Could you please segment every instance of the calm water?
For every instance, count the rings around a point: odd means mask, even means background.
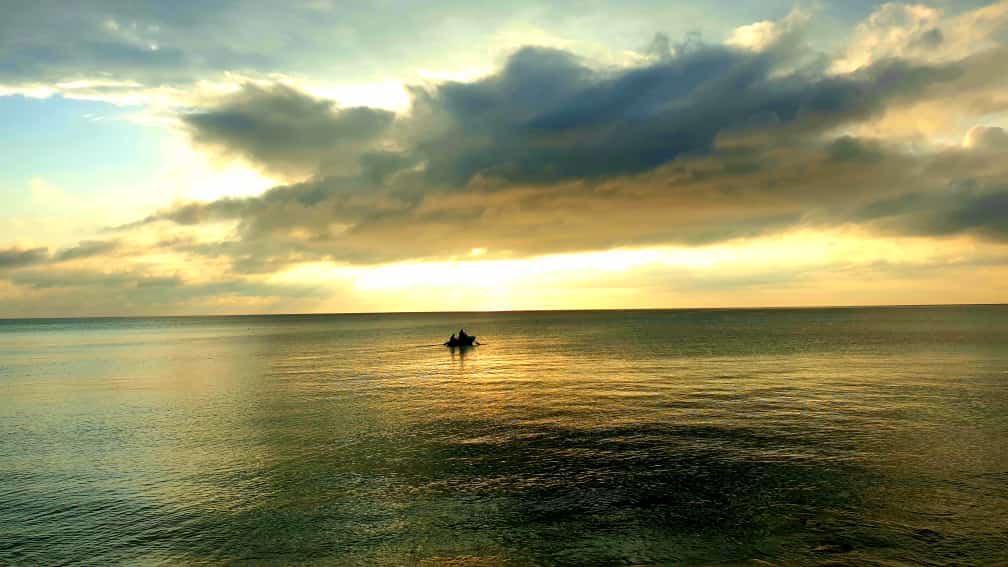
[[[982,564],[1008,561],[1008,306],[862,309],[591,312],[0,321],[0,564],[212,564],[244,560],[257,563],[488,565],[728,564]],[[436,345],[462,324],[487,344],[463,354]]]

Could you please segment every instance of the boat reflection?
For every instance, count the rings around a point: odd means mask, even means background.
[[[462,345],[458,346],[449,346],[448,349],[451,355],[453,361],[456,360],[463,362],[468,354],[476,348],[472,345]]]

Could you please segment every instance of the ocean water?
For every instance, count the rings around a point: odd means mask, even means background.
[[[977,565],[1008,563],[1008,306],[963,307],[488,313],[0,321],[0,564],[107,564],[570,565],[778,564],[783,565]],[[462,325],[486,343],[464,353],[437,345]]]

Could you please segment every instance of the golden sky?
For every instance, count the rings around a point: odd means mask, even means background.
[[[1005,302],[1008,283],[1008,2],[905,4],[747,2],[701,11],[687,3],[640,0],[587,10],[577,3],[517,3],[507,11],[433,3],[410,11],[394,3],[366,9],[325,2],[300,3],[283,12],[258,2],[239,8],[208,3],[199,10],[156,3],[23,6],[0,29],[0,120],[7,125],[0,150],[0,317],[106,315],[982,303]]]

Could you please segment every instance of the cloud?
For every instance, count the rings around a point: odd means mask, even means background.
[[[1008,150],[1008,131],[999,127],[975,126],[969,130],[963,140],[963,146],[967,148],[973,148],[991,150]]]
[[[75,260],[97,256],[104,255],[117,249],[121,244],[117,241],[99,241],[87,240],[79,243],[76,246],[59,251],[53,257],[53,261],[60,262]]]
[[[121,244],[117,241],[95,241],[90,240],[80,242],[75,246],[63,249],[50,255],[48,247],[38,247],[25,249],[19,248],[0,249],[0,269],[12,269],[51,263],[65,262],[105,255],[119,248]]]
[[[16,273],[8,279],[14,283],[38,289],[95,287],[107,289],[132,288],[176,287],[182,284],[180,278],[150,276],[127,271],[111,273],[79,269],[77,270],[39,270]]]
[[[876,202],[862,209],[859,216],[890,232],[905,234],[933,236],[944,236],[965,233],[975,234],[1003,242],[1008,240],[1008,187],[985,188],[968,186],[937,193],[925,193],[913,192]]]
[[[411,107],[397,114],[363,106],[342,107],[303,82],[279,73],[264,81],[283,52],[283,34],[264,33],[263,46],[224,22],[220,6],[165,15],[148,5],[109,9],[66,38],[72,18],[41,25],[43,41],[17,33],[16,43],[0,32],[0,49],[13,56],[0,65],[0,84],[22,80],[65,81],[62,88],[133,89],[159,85],[193,92],[200,78],[230,71],[235,91],[188,99],[191,104],[171,117],[202,150],[240,158],[285,181],[260,195],[175,203],[116,230],[116,240],[84,241],[65,249],[0,250],[5,281],[43,293],[75,288],[124,290],[137,304],[155,296],[183,301],[216,293],[240,298],[287,293],[261,284],[261,280],[296,264],[323,262],[363,264],[468,258],[474,248],[490,260],[670,244],[691,246],[758,238],[802,227],[863,229],[889,235],[960,236],[996,246],[1005,241],[1006,136],[995,113],[1005,109],[1003,24],[1007,3],[947,17],[935,8],[883,5],[856,32],[851,45],[839,58],[812,50],[802,12],[733,29],[724,44],[705,44],[694,36],[679,45],[664,34],[625,58],[587,57],[584,50],[523,46],[479,78],[410,86]],[[869,127],[901,116],[918,125],[924,105],[953,109],[957,126],[923,142]],[[199,270],[165,271],[165,260],[220,269],[218,287],[192,276]],[[52,7],[16,16],[37,23]],[[306,32],[302,62],[318,37]],[[377,55],[355,51],[357,66]],[[161,243],[145,250],[139,241]]]
[[[880,111],[890,99],[925,90],[928,86],[955,77],[955,68],[913,67],[894,62],[874,66],[852,76],[834,77],[798,72],[777,76],[778,64],[790,60],[789,54],[775,51],[755,53],[710,46],[664,61],[625,71],[596,71],[567,52],[534,48],[518,51],[498,74],[476,82],[446,84],[431,92],[416,91],[415,111],[424,117],[428,133],[413,149],[426,164],[429,179],[436,183],[463,185],[477,175],[513,181],[538,182],[628,174],[650,170],[681,155],[710,152],[719,133],[767,125],[823,128],[865,118]]]
[[[151,83],[191,83],[194,71],[233,69],[264,64],[268,57],[251,43],[239,47],[236,41],[221,41],[219,33],[226,18],[231,2],[207,2],[200,5],[176,4],[170,7],[151,2],[117,2],[100,0],[85,7],[52,2],[11,3],[4,8],[5,18],[0,24],[0,51],[4,52],[4,63],[0,65],[0,83],[16,84],[25,82],[62,83],[79,80],[100,79],[117,87],[128,87],[121,80],[135,80]]]
[[[212,108],[184,115],[183,119],[196,141],[243,157],[273,172],[301,178],[322,172],[356,171],[361,158],[388,128],[394,119],[394,114],[384,110],[362,107],[339,109],[333,102],[318,99],[284,85],[260,86],[246,83],[241,91]]]
[[[18,316],[90,316],[116,314],[125,315],[141,315],[229,313],[270,310],[279,305],[280,312],[314,310],[331,290],[331,286],[321,289],[316,286],[291,283],[280,284],[217,273],[212,281],[191,281],[177,275],[153,273],[145,267],[117,266],[113,268],[66,268],[54,266],[43,266],[6,274],[0,281],[0,311]]]
[[[221,107],[185,117],[199,141],[212,143],[274,168],[320,169],[324,174],[340,170],[327,164],[353,162],[381,176],[422,163],[428,184],[462,186],[477,176],[519,182],[540,182],[629,174],[650,170],[683,154],[710,152],[719,133],[768,125],[823,128],[865,118],[880,111],[889,100],[902,96],[918,96],[930,86],[953,79],[958,71],[952,67],[909,66],[889,61],[843,77],[825,76],[806,69],[778,76],[779,65],[790,60],[790,47],[756,53],[715,46],[697,47],[677,57],[627,70],[596,69],[570,52],[543,48],[524,48],[513,54],[500,72],[471,83],[450,82],[430,89],[414,88],[413,112],[394,132],[386,132],[392,119],[391,113],[360,108],[333,112],[332,105],[283,86],[266,89],[252,85]],[[385,133],[387,149],[378,149],[373,142]]]
[[[856,28],[854,36],[847,48],[847,55],[835,62],[834,67],[837,71],[848,72],[885,58],[913,56],[928,52],[941,45],[945,35],[938,27],[941,15],[940,10],[919,4],[909,4],[887,3],[881,6]]]
[[[308,81],[328,92],[353,89],[352,99],[374,93],[361,86],[383,85],[394,94],[385,105],[398,104],[400,81],[433,64],[448,73],[487,65],[486,59],[528,41],[555,37],[542,29],[562,25],[580,40],[563,42],[597,45],[600,38],[585,25],[583,5],[569,0],[549,4],[525,1],[493,5],[434,0],[420,4],[406,0],[395,0],[369,5],[341,2],[329,9],[319,10],[316,2],[282,4],[236,0],[185,2],[98,0],[82,3],[0,0],[0,54],[0,92],[44,96],[61,93],[68,97],[98,99],[124,104],[152,104],[177,110],[199,101],[198,92],[219,83],[229,88],[245,80],[290,79]],[[658,0],[644,0],[645,5],[610,5],[606,18],[637,19],[644,11],[670,13],[676,8]],[[539,36],[522,32],[539,29]]]
[[[317,176],[252,197],[181,204],[159,212],[122,230],[167,221],[184,227],[219,222],[235,222],[238,239],[186,248],[187,253],[230,258],[233,269],[251,273],[278,269],[287,263],[321,260],[369,263],[416,258],[441,258],[465,254],[473,247],[487,248],[490,256],[517,256],[673,242],[696,244],[763,234],[808,222],[845,222],[855,208],[910,186],[938,190],[963,168],[957,165],[930,180],[918,173],[929,158],[912,156],[882,141],[834,134],[840,128],[875,118],[891,106],[919,100],[965,73],[957,64],[929,65],[886,60],[844,75],[827,74],[820,63],[797,65],[808,47],[788,41],[754,50],[698,44],[632,68],[603,68],[563,50],[529,47],[515,52],[498,72],[469,83],[454,82],[414,89],[411,113],[399,117],[357,109],[343,110],[287,87],[249,86],[218,106],[186,117],[198,138],[274,168],[299,167],[305,173],[316,163]],[[338,173],[326,173],[331,160],[344,160]]]
[[[0,269],[9,268],[16,268],[45,262],[48,258],[48,250],[44,247],[25,249],[16,248],[0,249]]]
[[[1006,179],[1006,170],[996,155],[956,148],[923,159],[877,141],[842,137],[823,141],[717,149],[709,155],[681,156],[651,171],[602,179],[575,179],[545,184],[470,182],[462,192],[453,187],[425,192],[418,201],[407,190],[397,194],[395,186],[355,185],[355,179],[327,178],[272,190],[261,197],[191,204],[153,215],[147,223],[169,221],[186,227],[210,222],[237,221],[239,239],[185,246],[185,253],[230,259],[235,270],[252,273],[275,271],[286,264],[322,260],[370,263],[421,258],[464,257],[472,247],[487,248],[489,257],[511,257],[669,243],[695,245],[767,234],[802,225],[815,226],[862,222],[888,232],[921,233],[910,223],[879,224],[859,210],[882,199],[900,197],[909,186],[928,194],[941,194],[947,187],[975,175]],[[951,214],[958,201],[953,197],[923,202],[935,215]],[[981,237],[994,234],[988,231],[972,230]]]
[[[920,4],[883,3],[865,21],[858,25],[843,57],[837,58],[832,69],[837,72],[847,72],[870,65],[881,60],[898,57],[910,61],[941,61],[959,59],[1003,44],[1008,34],[1008,2],[1002,1],[950,17],[944,15],[942,9]]]
[[[809,17],[796,8],[784,18],[778,21],[765,20],[738,27],[731,34],[725,43],[730,46],[757,51],[761,51],[787,41],[791,42],[798,41],[805,30]]]

